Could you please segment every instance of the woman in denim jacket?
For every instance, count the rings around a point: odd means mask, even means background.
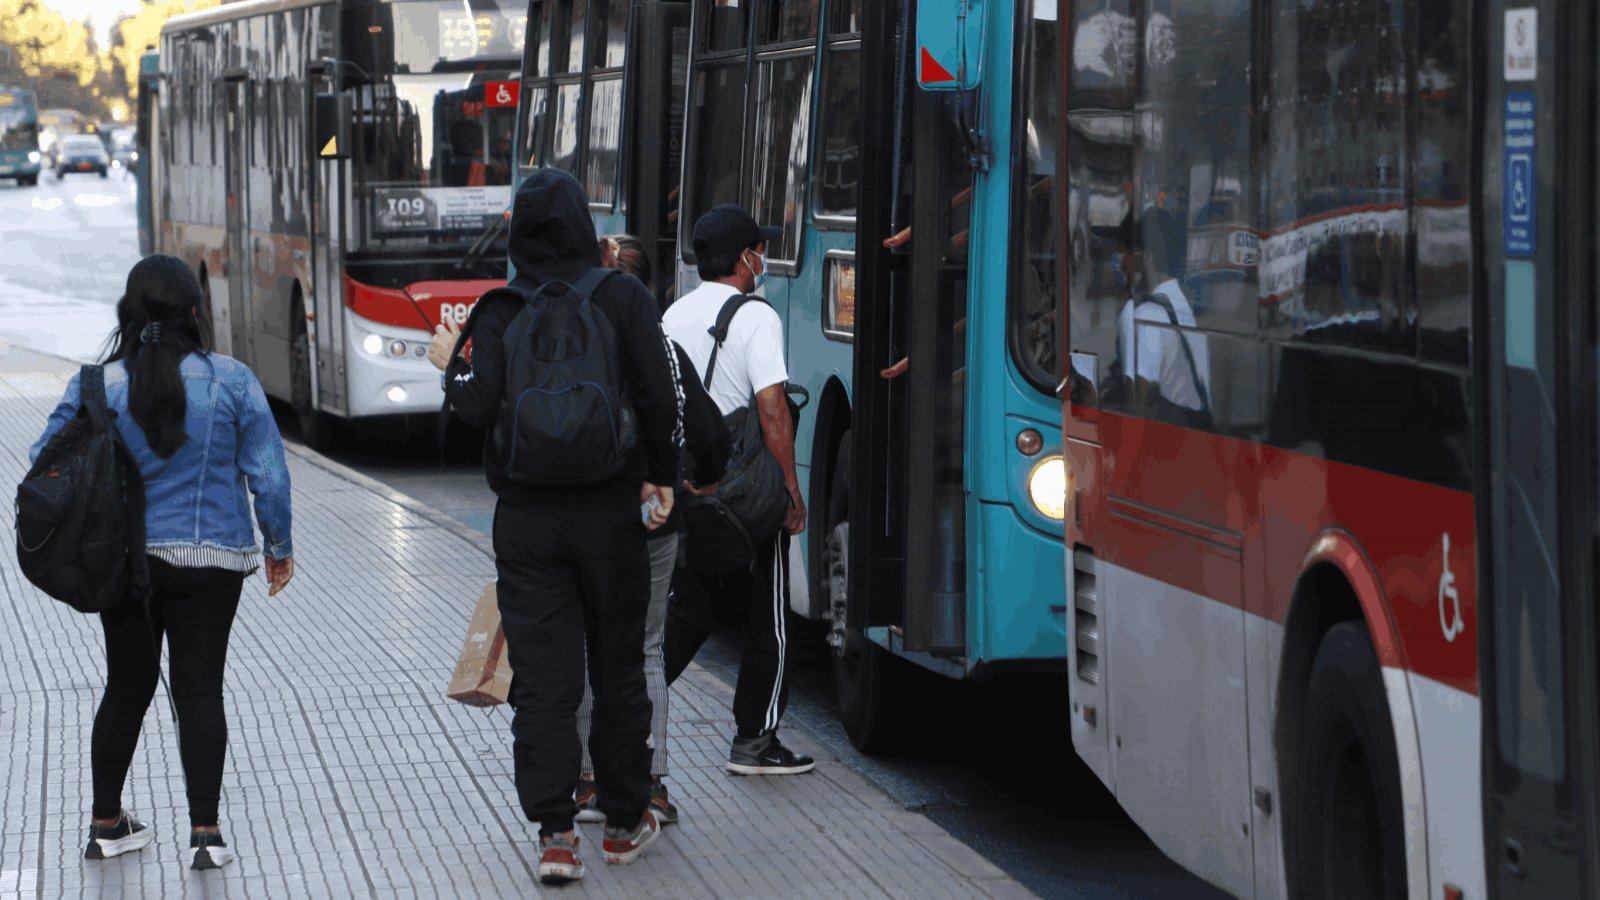
[[[260,384],[244,364],[211,352],[210,324],[196,313],[205,301],[191,269],[179,258],[153,255],[130,271],[105,372],[106,397],[117,427],[140,466],[147,498],[147,546],[152,587],[148,619],[143,604],[131,599],[100,615],[106,639],[107,684],[92,731],[93,817],[85,858],[101,860],[150,845],[154,829],[130,816],[121,806],[122,788],[159,675],[158,645],[164,632],[170,642],[171,692],[176,708],[192,830],[188,859],[193,869],[217,868],[234,858],[218,828],[218,808],[226,746],[222,685],[228,639],[245,577],[261,566],[251,523],[248,492],[255,495],[255,515],[264,539],[269,596],[288,584],[293,574],[290,485],[282,442]],[[35,459],[52,436],[78,413],[80,387],[75,376],[30,455]]]

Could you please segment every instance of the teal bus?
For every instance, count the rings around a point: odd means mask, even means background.
[[[38,118],[34,94],[28,90],[0,86],[0,178],[13,178],[19,186],[36,185],[40,173],[42,156],[39,145]]]
[[[718,204],[736,201],[783,235],[769,247],[765,299],[785,320],[790,379],[811,392],[796,441],[799,472],[811,512],[808,531],[792,544],[791,608],[827,631],[844,726],[858,748],[879,749],[897,730],[896,684],[918,667],[954,680],[980,679],[1001,671],[1065,672],[1067,656],[1066,618],[1058,592],[1063,577],[1058,256],[1060,193],[1054,174],[1059,43],[1055,0],[1014,4],[901,0],[699,0],[693,2],[533,0],[521,91],[521,174],[540,164],[564,167],[588,187],[601,233],[631,230],[651,247],[663,304],[699,283],[689,238],[695,218]],[[960,83],[939,83],[923,52],[961,31],[967,56]]]

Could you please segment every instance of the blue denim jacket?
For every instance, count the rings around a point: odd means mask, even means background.
[[[147,491],[147,547],[207,547],[239,552],[256,551],[246,490],[255,495],[255,510],[269,558],[282,559],[292,556],[290,482],[282,441],[260,384],[247,366],[225,355],[194,353],[182,360],[181,369],[189,401],[186,423],[187,440],[172,458],[162,461],[149,446],[144,433],[128,412],[128,376],[121,361],[104,366],[108,406],[115,414],[115,422],[140,467]],[[79,377],[74,375],[58,407],[51,413],[45,432],[30,450],[30,459],[36,459],[49,439],[78,413],[80,392]]]

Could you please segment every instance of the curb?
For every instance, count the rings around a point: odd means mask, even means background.
[[[302,444],[285,438],[283,442],[286,452],[343,480],[351,483],[429,521],[463,540],[492,560],[495,556],[492,538],[456,519],[351,468],[328,458]]]

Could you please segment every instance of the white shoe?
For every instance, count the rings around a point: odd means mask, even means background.
[[[114,826],[105,826],[91,823],[89,841],[84,855],[86,859],[96,860],[113,858],[122,854],[143,849],[153,841],[154,828],[147,824],[136,820],[124,809]]]
[[[188,851],[189,865],[191,869],[202,870],[220,868],[235,859],[235,853],[225,843],[220,832],[194,832],[191,837],[191,845]]]

